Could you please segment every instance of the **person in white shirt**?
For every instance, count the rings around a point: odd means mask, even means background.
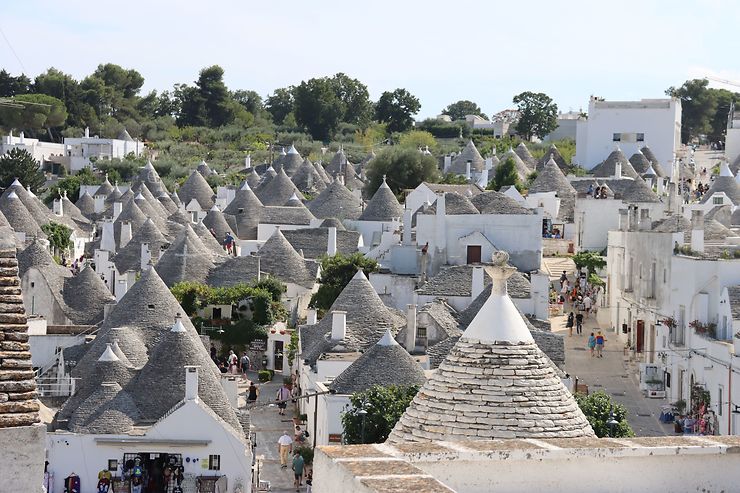
[[[589,296],[585,296],[583,300],[584,309],[586,313],[586,314],[590,313],[592,305],[592,301],[590,297]]]
[[[293,441],[286,430],[278,440],[279,452],[281,467],[286,468],[287,466],[287,461],[292,450]]]

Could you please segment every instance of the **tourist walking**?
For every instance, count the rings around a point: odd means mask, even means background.
[[[566,326],[569,330],[569,336],[572,336],[574,321],[574,313],[571,311],[568,316],[566,322]]]
[[[590,351],[591,357],[594,357],[594,352],[596,344],[596,339],[593,332],[589,336],[588,340],[588,344],[587,342]]]
[[[288,458],[292,450],[293,441],[286,430],[278,440],[278,445],[281,467],[286,468],[287,464]]]
[[[593,302],[590,296],[586,295],[583,300],[583,304],[586,315],[587,317],[590,312],[592,307]]]
[[[276,400],[278,401],[279,415],[285,415],[285,410],[287,406],[287,400],[291,399],[291,392],[285,383],[278,389],[276,396]]]
[[[565,270],[562,273],[561,277],[560,275],[560,282],[561,288],[566,281],[567,283],[567,274]]]
[[[606,339],[605,338],[601,331],[598,331],[596,337],[596,347],[597,357],[602,358],[603,356],[602,352],[603,350],[604,344]]]
[[[242,356],[240,360],[241,369],[243,378],[245,380],[247,380],[247,372],[250,368],[251,367],[251,363],[246,351],[245,351]]]
[[[305,462],[302,456],[297,449],[295,450],[292,465],[292,469],[294,473],[294,485],[297,492],[298,492],[302,483],[302,479]]]
[[[584,318],[582,313],[580,312],[575,316],[576,330],[577,335],[582,335],[583,318]]]
[[[229,350],[229,355],[227,359],[227,362],[229,373],[233,374],[237,374],[238,372],[238,358],[234,352],[233,350]]]

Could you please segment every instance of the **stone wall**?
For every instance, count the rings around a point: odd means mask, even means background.
[[[42,424],[34,424],[36,425],[7,428],[0,428],[0,477],[2,481],[1,492],[17,492],[40,493],[42,489],[45,457],[45,445],[46,427]]]

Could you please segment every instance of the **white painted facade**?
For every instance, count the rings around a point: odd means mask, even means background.
[[[728,121],[725,140],[725,156],[730,164],[734,164],[740,157],[740,111],[737,111],[734,104],[732,104],[728,117]]]
[[[591,169],[605,159],[617,144],[628,157],[647,144],[663,167],[670,165],[681,144],[681,101],[675,98],[655,99],[643,99],[639,101],[609,101],[592,96],[589,102],[588,119],[577,120],[576,152],[573,162],[587,169]]]
[[[0,155],[4,154],[15,148],[25,150],[31,154],[35,160],[42,164],[46,161],[53,157],[65,156],[67,147],[63,144],[42,141],[38,139],[30,138],[25,137],[22,131],[19,136],[13,136],[11,132],[8,136],[3,136],[0,142]]]
[[[227,476],[229,493],[251,491],[252,443],[244,437],[238,436],[235,430],[218,417],[198,399],[184,400],[153,425],[136,434],[112,435],[80,434],[63,431],[47,433],[47,458],[50,470],[54,472],[54,491],[64,491],[63,479],[73,472],[80,476],[83,491],[92,491],[98,480],[98,472],[108,468],[108,460],[118,460],[119,468],[112,472],[113,476],[121,476],[121,467],[125,453],[181,454],[185,479],[184,491],[195,491],[196,476]],[[210,470],[209,458],[212,454],[220,456],[220,469]]]
[[[137,140],[133,141],[101,138],[96,136],[90,137],[87,128],[84,137],[64,138],[64,144],[66,147],[66,155],[69,159],[71,172],[75,172],[91,165],[90,157],[98,160],[123,159],[127,155],[131,153],[138,157],[144,152],[145,148],[144,143]]]

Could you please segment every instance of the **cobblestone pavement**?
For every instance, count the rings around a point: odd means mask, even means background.
[[[284,416],[279,415],[277,406],[273,404],[278,389],[282,383],[282,378],[277,374],[271,383],[259,384],[260,393],[256,405],[250,407],[251,422],[256,429],[256,441],[255,456],[262,457],[259,478],[270,482],[271,489],[268,491],[280,493],[297,491],[293,485],[293,474],[290,468],[281,468],[279,458],[277,442],[285,430],[293,437],[293,426],[292,419],[294,411],[294,405],[289,403]],[[240,384],[240,407],[245,405],[244,397],[248,384]],[[257,379],[257,372],[249,372],[249,378]],[[305,485],[299,489],[305,492]]]

